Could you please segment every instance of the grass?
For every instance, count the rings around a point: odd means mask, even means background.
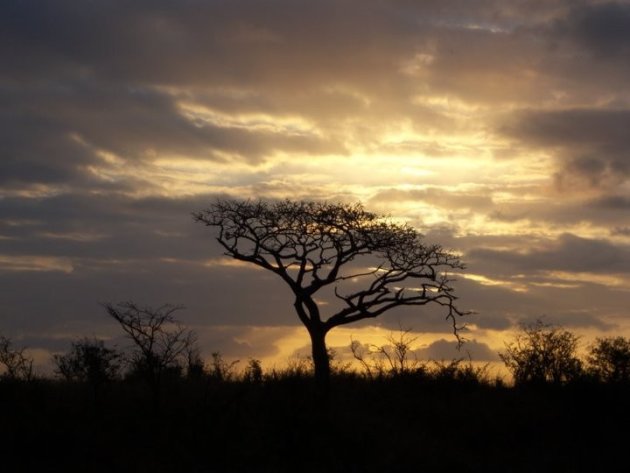
[[[625,462],[627,436],[623,431],[630,418],[627,402],[629,387],[592,383],[516,388],[496,384],[481,376],[441,376],[418,372],[370,379],[345,371],[334,375],[327,401],[322,401],[308,374],[300,370],[267,374],[261,384],[237,379],[219,381],[207,376],[172,379],[162,387],[160,408],[154,407],[150,391],[138,379],[110,383],[97,399],[88,385],[41,379],[25,382],[0,382],[1,431],[0,452],[4,471],[19,472],[261,472],[437,472],[446,471],[481,472],[559,472],[602,471]]]

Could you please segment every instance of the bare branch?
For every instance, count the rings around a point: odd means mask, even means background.
[[[448,272],[465,268],[457,255],[447,251],[438,245],[425,245],[422,236],[412,227],[395,223],[383,217],[364,210],[361,204],[341,204],[321,202],[215,200],[208,209],[192,214],[196,221],[218,229],[218,240],[228,256],[257,265],[275,273],[284,280],[294,293],[294,307],[300,319],[306,326],[313,342],[314,360],[317,352],[322,359],[326,358],[323,337],[333,327],[379,316],[392,309],[402,306],[421,306],[432,303],[446,308],[446,319],[451,320],[455,336],[461,341],[457,319],[466,314],[455,306],[456,299]],[[342,307],[336,306],[333,313],[322,314],[314,298],[317,292],[329,286]],[[365,269],[355,263],[359,258],[368,256],[376,260],[376,264]]]
[[[4,366],[4,372],[2,377],[13,380],[23,380],[27,381],[32,379],[33,375],[33,360],[24,354],[25,348],[20,348],[14,347],[12,341],[8,338],[0,334],[0,366]]]
[[[140,306],[133,302],[129,301],[114,305],[110,303],[103,304],[109,316],[118,322],[123,330],[132,341],[134,345],[134,351],[132,355],[132,362],[134,366],[152,385],[157,386],[162,372],[170,367],[183,365],[187,354],[194,346],[196,339],[194,332],[187,329],[175,319],[174,313],[184,307],[167,304],[154,308]]]

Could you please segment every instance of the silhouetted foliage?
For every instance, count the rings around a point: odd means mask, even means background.
[[[220,352],[212,352],[207,374],[213,379],[217,381],[230,381],[234,378],[236,365],[241,361],[239,360],[235,360],[231,362],[226,361]]]
[[[54,358],[57,373],[69,381],[75,381],[86,382],[94,386],[98,386],[118,378],[120,374],[122,363],[122,353],[112,348],[107,348],[102,340],[94,339],[84,338],[72,343],[70,351],[62,355],[55,355]]]
[[[579,338],[571,332],[545,323],[540,319],[533,323],[522,327],[521,333],[517,334],[514,340],[505,344],[506,348],[505,352],[498,354],[512,374],[516,384],[535,383],[533,384],[548,383],[561,384],[578,378],[582,373],[582,363],[576,353]]]
[[[414,349],[412,344],[416,341],[417,337],[411,335],[410,330],[401,330],[397,334],[391,333],[385,338],[389,343],[382,345],[363,345],[359,342],[354,340],[351,343],[350,348],[354,358],[360,363],[367,377],[391,375],[402,375],[424,369],[423,365],[413,354]]]
[[[4,367],[4,372],[0,377],[11,380],[31,380],[33,376],[33,360],[24,354],[25,348],[20,348],[14,347],[12,341],[6,336],[0,335],[0,366]]]
[[[438,361],[424,362],[415,357],[413,344],[417,338],[411,335],[411,331],[402,329],[398,332],[389,334],[386,338],[388,343],[384,345],[364,345],[357,341],[353,340],[350,347],[355,359],[358,360],[368,379],[399,378],[406,378],[428,383],[432,382],[483,385],[491,384],[488,374],[488,365],[478,366],[473,365],[472,360],[456,359],[448,361]],[[495,385],[499,381],[494,380]]]
[[[457,308],[449,271],[464,268],[458,257],[437,245],[426,245],[415,228],[389,221],[383,217],[367,211],[359,204],[284,201],[280,202],[217,200],[206,210],[193,214],[196,221],[218,228],[218,241],[229,256],[261,267],[277,275],[290,287],[294,296],[294,309],[310,334],[315,375],[321,386],[327,385],[330,374],[330,361],[325,340],[326,334],[335,327],[379,316],[398,306],[421,306],[431,303],[443,306],[457,336],[457,317],[463,315]],[[324,314],[315,296],[325,288],[331,288],[338,305],[330,305],[331,313]],[[358,262],[364,258],[363,266]]]
[[[133,302],[124,302],[116,305],[110,304],[105,304],[105,308],[109,316],[118,322],[123,330],[132,341],[131,364],[132,373],[146,380],[154,393],[154,397],[157,404],[162,379],[165,374],[180,374],[184,364],[190,360],[189,355],[196,342],[195,334],[181,325],[174,317],[174,313],[183,307],[166,304],[156,308],[140,306]]]
[[[384,375],[370,378],[344,369],[342,363],[333,373],[334,388],[330,393],[330,403],[319,403],[312,377],[312,363],[306,357],[294,358],[289,367],[263,372],[258,360],[250,360],[243,377],[225,373],[235,364],[226,362],[218,352],[197,383],[180,376],[164,384],[164,401],[157,415],[144,400],[149,393],[129,376],[109,385],[99,403],[91,403],[84,395],[83,385],[39,378],[27,383],[0,383],[1,422],[0,453],[3,468],[8,471],[170,472],[175,471],[226,473],[239,472],[295,472],[297,464],[300,471],[342,473],[359,471],[369,473],[413,471],[448,472],[454,471],[495,472],[617,471],[625,460],[627,439],[618,430],[630,421],[630,410],[625,408],[630,387],[623,383],[563,383],[551,389],[514,389],[488,379],[485,367],[461,360],[421,363],[417,366],[383,361]],[[393,350],[393,342],[413,341],[412,335],[392,334],[386,345]],[[413,362],[413,344],[399,351]],[[25,455],[23,445],[37,445],[37,454]],[[222,374],[220,383],[210,376],[214,364]],[[457,432],[457,455],[453,453],[453,431]]]
[[[312,358],[306,357],[293,357],[288,360],[286,366],[282,368],[273,367],[268,373],[266,377],[275,381],[281,381],[301,379],[306,379],[312,377],[313,371],[313,365]]]
[[[497,385],[501,385],[500,378],[491,380],[488,374],[488,364],[479,366],[475,366],[471,360],[466,361],[461,358],[448,361],[432,361],[433,368],[426,368],[428,374],[433,380],[444,382],[444,381],[470,385],[488,385],[492,384]]]
[[[250,359],[244,373],[243,378],[246,382],[254,384],[260,384],[263,380],[263,371],[261,361],[257,359]]]
[[[624,337],[620,337],[598,338],[590,350],[587,359],[589,367],[589,371],[602,381],[616,383],[623,382],[625,383],[630,382],[630,340]]]
[[[198,379],[203,377],[206,373],[206,368],[204,360],[202,359],[200,351],[196,343],[191,343],[185,348],[184,353],[185,360],[186,366],[186,376],[190,379]]]

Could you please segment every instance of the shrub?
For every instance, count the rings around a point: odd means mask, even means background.
[[[598,338],[590,350],[587,360],[589,367],[589,371],[601,381],[617,383],[630,381],[630,339],[619,336],[620,337]]]
[[[111,348],[107,348],[102,340],[94,339],[84,338],[72,343],[70,351],[63,355],[54,355],[54,361],[57,367],[56,372],[69,381],[75,381],[86,382],[93,385],[101,385],[106,382],[114,380],[119,376],[122,362],[122,354],[116,350]]]
[[[522,327],[522,332],[518,334],[512,342],[506,343],[506,351],[499,354],[501,358],[513,376],[515,384],[536,383],[534,384],[548,383],[561,384],[578,378],[582,373],[582,363],[576,355],[578,337],[569,331],[547,324],[540,320]]]

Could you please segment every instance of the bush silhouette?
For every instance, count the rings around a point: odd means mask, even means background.
[[[86,338],[84,338],[72,343],[70,351],[63,355],[55,355],[54,360],[56,367],[56,372],[69,381],[76,381],[85,382],[97,386],[116,379],[120,374],[122,363],[122,354],[114,349],[107,348],[102,340]]]
[[[144,379],[148,384],[153,394],[155,408],[159,403],[162,379],[181,376],[184,364],[197,361],[195,354],[196,337],[194,333],[183,326],[175,319],[174,313],[183,307],[166,304],[156,308],[141,306],[133,302],[124,302],[116,305],[109,303],[104,305],[109,316],[116,320],[133,344],[131,355],[131,375]]]
[[[569,331],[547,324],[539,319],[531,324],[522,326],[521,333],[517,334],[513,341],[506,343],[506,351],[499,355],[513,376],[516,385],[529,383],[538,384],[549,383],[560,384],[574,380],[582,374],[582,363],[576,354],[578,337]]]
[[[626,383],[630,381],[630,339],[619,336],[620,337],[598,338],[590,350],[587,360],[589,367],[589,371],[601,381],[617,383],[622,382]]]
[[[0,366],[4,366],[4,372],[1,377],[5,379],[14,380],[31,380],[33,376],[33,360],[24,354],[25,348],[18,348],[14,347],[11,339],[0,334]]]

